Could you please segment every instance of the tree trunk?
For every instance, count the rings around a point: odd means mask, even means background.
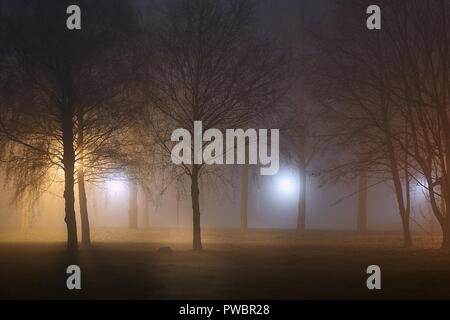
[[[365,166],[359,171],[358,184],[358,202],[357,225],[357,231],[363,233],[367,231],[367,200],[368,186],[367,169]]]
[[[402,223],[404,242],[404,247],[407,248],[411,247],[412,245],[412,238],[410,230],[410,226],[409,215],[404,214],[406,215],[402,216]]]
[[[176,224],[178,228],[179,226],[180,210],[180,203],[181,197],[180,192],[177,188],[176,195]]]
[[[441,224],[443,238],[442,241],[441,248],[445,250],[450,250],[450,230],[448,220],[450,219],[446,218],[445,217],[445,221]]]
[[[242,181],[241,196],[240,219],[240,227],[242,232],[246,232],[248,228],[248,207],[249,185],[249,164],[245,163],[242,168]],[[248,159],[247,157],[247,161],[248,163]]]
[[[410,191],[410,187],[408,167],[408,158],[406,153],[404,161],[404,192],[402,186],[398,163],[394,150],[392,143],[391,136],[390,132],[388,132],[386,144],[388,148],[388,152],[390,159],[390,170],[394,186],[395,193],[400,216],[402,221],[402,225],[404,242],[405,247],[412,247],[412,238],[410,230],[410,210],[411,206]]]
[[[81,220],[82,238],[82,246],[88,246],[91,244],[90,235],[90,228],[88,212],[87,204],[87,200],[85,187],[84,172],[83,167],[82,160],[80,166],[77,171],[78,187],[79,198],[80,216]]]
[[[143,194],[142,197],[142,212],[143,218],[142,222],[143,224],[143,228],[149,228],[149,196],[148,191],[144,186],[142,189]]]
[[[77,230],[74,200],[75,202],[74,191],[74,183],[75,153],[73,143],[73,130],[72,113],[65,110],[62,115],[63,150],[64,180],[65,217],[67,229],[67,247],[69,251],[76,251],[78,246]]]
[[[305,230],[306,226],[306,187],[307,179],[306,175],[305,168],[302,168],[299,173],[300,177],[299,192],[298,211],[297,226],[297,231],[302,232]]]
[[[90,234],[90,229],[88,212],[87,203],[87,199],[85,185],[84,162],[83,156],[84,140],[84,111],[82,107],[79,107],[78,112],[78,128],[77,141],[78,145],[81,150],[80,154],[81,158],[79,160],[77,171],[78,188],[79,202],[81,223],[82,235],[82,245],[87,246],[91,245]]]
[[[298,206],[297,229],[298,232],[303,232],[306,227],[306,186],[307,181],[306,160],[306,150],[305,146],[306,140],[306,132],[305,128],[306,124],[304,109],[302,107],[300,114],[299,126],[302,128],[299,134],[298,167],[299,173],[299,189]],[[302,14],[302,20],[301,22],[303,26],[303,11]]]
[[[198,173],[198,165],[193,165],[193,169],[191,177],[191,196],[193,212],[193,250],[198,251],[202,250],[201,236],[200,215],[199,196]]]
[[[306,140],[306,131],[307,123],[305,109],[305,101],[300,95],[299,104],[300,107],[299,112],[299,126],[300,130],[299,135],[298,165],[299,173],[299,187],[297,226],[297,232],[303,232],[306,228],[306,197],[307,179],[306,146],[305,148]],[[305,31],[305,5],[303,1],[298,1],[298,7],[299,18],[298,22],[300,27],[300,55],[304,54],[306,32]]]
[[[128,213],[129,221],[129,228],[132,229],[137,229],[138,227],[138,221],[137,194],[137,186],[135,182],[130,182],[130,190],[129,209]]]

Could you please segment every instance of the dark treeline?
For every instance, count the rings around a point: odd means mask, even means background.
[[[378,1],[383,10],[382,30],[369,33],[365,27],[365,20],[352,18],[361,14],[371,3],[367,1],[338,1],[336,8],[337,27],[335,32],[316,34],[316,42],[319,54],[309,62],[315,71],[312,75],[311,87],[315,96],[324,108],[323,120],[328,124],[334,148],[340,151],[344,150],[353,155],[350,160],[337,161],[333,167],[327,169],[327,179],[337,179],[349,176],[359,175],[361,192],[368,189],[368,177],[374,180],[387,181],[393,187],[403,228],[405,246],[412,246],[412,241],[410,228],[412,207],[411,194],[416,186],[424,190],[434,215],[442,228],[442,248],[450,248],[450,178],[448,174],[450,162],[450,106],[449,59],[450,9],[448,1],[424,1],[420,0],[400,1]]]
[[[136,184],[144,185],[155,169],[165,170],[169,166],[174,177],[186,176],[190,179],[194,230],[193,245],[196,250],[201,250],[200,224],[199,177],[207,173],[204,165],[172,167],[170,159],[171,132],[177,128],[185,128],[193,134],[193,124],[197,119],[203,121],[203,129],[245,127],[255,117],[261,117],[270,111],[285,91],[287,70],[287,53],[274,49],[267,40],[256,37],[251,30],[253,9],[248,1],[181,1],[171,2],[160,8],[154,21],[137,14],[137,8],[124,1],[77,1],[82,10],[82,31],[70,31],[66,27],[68,1],[26,1],[2,2],[1,43],[1,94],[0,151],[8,182],[15,186],[17,198],[33,191],[37,196],[53,181],[50,177],[59,169],[63,172],[65,211],[69,249],[75,249],[78,243],[75,216],[75,184],[78,184],[83,244],[89,245],[90,241],[85,181],[99,181],[114,173],[126,171],[133,184],[130,206],[130,227],[136,226]]]
[[[123,132],[129,124],[131,108],[123,108],[134,78],[134,62],[130,58],[132,48],[129,42],[130,36],[135,33],[135,22],[131,8],[122,1],[92,1],[80,2],[81,6],[86,8],[83,23],[88,32],[72,32],[65,28],[67,1],[9,1],[3,3],[1,68],[2,72],[2,96],[0,125],[2,164],[7,175],[7,180],[16,186],[16,196],[21,197],[27,192],[34,192],[38,195],[52,180],[53,170],[61,168],[64,178],[65,220],[67,225],[68,247],[74,249],[77,245],[77,236],[74,201],[74,185],[78,182],[83,238],[83,244],[89,244],[89,225],[84,184],[86,179],[98,178],[125,162]]]

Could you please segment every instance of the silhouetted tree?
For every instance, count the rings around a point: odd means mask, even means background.
[[[442,229],[442,248],[449,249],[450,245],[450,112],[449,104],[450,98],[449,88],[450,54],[448,47],[450,30],[450,7],[448,1],[424,1],[410,0],[400,4],[393,5],[388,13],[390,22],[389,26],[394,36],[385,38],[382,45],[388,44],[390,49],[382,55],[384,65],[388,59],[392,61],[390,72],[383,79],[383,93],[389,103],[395,103],[402,112],[406,129],[407,140],[400,140],[400,146],[411,164],[410,169],[416,182],[425,189],[433,212]],[[396,79],[395,83],[390,79]]]
[[[74,189],[76,172],[81,182],[79,186],[80,204],[84,243],[90,243],[84,182],[86,172],[98,174],[106,167],[105,160],[118,155],[117,148],[113,149],[110,144],[117,141],[117,131],[123,129],[123,125],[117,125],[120,113],[111,116],[113,103],[118,95],[124,96],[124,84],[130,81],[116,70],[125,71],[128,60],[122,56],[121,45],[130,24],[131,12],[129,6],[121,1],[77,1],[84,10],[82,24],[83,31],[71,31],[66,28],[66,8],[73,2],[65,1],[37,1],[16,1],[9,8],[7,34],[12,35],[8,44],[8,59],[4,73],[9,77],[5,89],[10,91],[9,99],[2,101],[0,122],[1,152],[4,167],[10,179],[17,187],[17,194],[51,183],[48,176],[51,170],[58,169],[63,172],[65,208],[65,220],[67,225],[68,249],[77,248],[77,231],[74,202],[75,198]]]
[[[332,138],[330,146],[334,151],[336,164],[327,170],[332,179],[346,177],[359,178],[358,189],[360,196],[358,202],[358,226],[363,229],[367,220],[366,214],[368,181],[369,177],[376,181],[392,180],[403,228],[405,246],[410,246],[412,242],[410,231],[410,181],[413,177],[412,160],[409,154],[409,136],[410,130],[406,114],[402,111],[403,103],[395,100],[390,88],[398,87],[401,77],[393,72],[397,66],[389,51],[395,46],[389,43],[390,39],[395,38],[395,32],[384,33],[396,19],[395,14],[389,15],[400,4],[385,3],[383,14],[383,32],[367,32],[364,19],[355,20],[350,18],[365,10],[370,3],[367,1],[357,0],[338,2],[337,31],[327,36],[318,35],[320,52],[314,65],[317,71],[313,75],[313,85],[316,98],[327,108],[322,119],[326,122]]]
[[[220,130],[227,128],[245,128],[250,121],[263,111],[273,106],[275,101],[284,93],[285,80],[287,72],[285,56],[277,53],[268,43],[258,40],[251,34],[252,10],[248,1],[217,1],[195,0],[171,2],[166,9],[158,36],[154,61],[149,69],[146,94],[150,106],[155,111],[149,113],[152,119],[145,119],[146,126],[158,142],[166,160],[170,162],[171,142],[170,137],[173,130],[181,127],[193,134],[195,121],[199,120],[203,121],[203,129],[216,128]],[[190,180],[193,217],[193,250],[202,250],[200,226],[199,178],[208,172],[203,164],[175,166],[175,176],[186,176]]]

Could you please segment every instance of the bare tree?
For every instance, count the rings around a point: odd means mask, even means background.
[[[162,18],[162,26],[159,33],[156,56],[151,67],[149,68],[146,95],[153,111],[149,113],[152,119],[145,119],[147,127],[163,152],[166,162],[170,162],[171,142],[170,137],[173,130],[181,127],[194,134],[194,121],[202,121],[203,129],[215,128],[222,130],[229,128],[244,128],[256,116],[271,107],[283,92],[284,81],[287,73],[284,55],[276,53],[268,44],[253,37],[250,31],[252,11],[248,1],[217,1],[195,0],[193,1],[178,1],[169,5]],[[202,250],[200,226],[199,178],[208,172],[203,164],[184,165],[175,168],[175,176],[185,176],[190,180],[193,217],[193,250]]]
[[[120,53],[119,39],[124,39],[123,32],[127,31],[123,17],[128,17],[129,7],[118,1],[111,2],[93,1],[82,3],[88,13],[83,21],[83,25],[89,32],[70,31],[65,28],[67,1],[42,1],[38,3],[27,1],[18,1],[11,5],[8,24],[8,33],[14,35],[10,42],[6,69],[2,69],[9,78],[5,90],[12,90],[9,100],[2,101],[0,125],[1,141],[1,155],[4,160],[3,164],[10,179],[16,186],[18,195],[30,189],[39,190],[43,185],[51,183],[48,176],[54,169],[63,171],[65,210],[65,221],[67,225],[68,249],[77,248],[77,231],[74,202],[75,198],[74,189],[77,160],[80,165],[78,176],[81,180],[80,190],[84,240],[89,243],[89,230],[87,222],[87,207],[84,186],[84,172],[87,167],[93,172],[106,154],[105,141],[111,141],[115,131],[106,130],[99,134],[100,126],[94,128],[89,122],[99,118],[99,114],[105,114],[105,106],[118,92],[117,78],[113,76],[115,67],[119,67],[117,58]],[[97,114],[88,121],[86,114]],[[87,165],[88,157],[92,162]],[[107,80],[114,78],[113,83]],[[109,128],[117,126],[104,126]]]
[[[327,108],[323,118],[327,123],[336,156],[341,151],[341,158],[335,156],[335,165],[326,171],[331,174],[331,179],[359,176],[359,192],[361,196],[358,202],[358,224],[362,229],[366,222],[367,191],[369,178],[379,182],[392,181],[403,227],[405,246],[410,246],[412,242],[410,230],[410,182],[413,176],[413,161],[409,155],[409,133],[411,132],[406,115],[401,109],[403,104],[395,100],[391,89],[397,87],[401,78],[391,72],[397,67],[387,45],[395,32],[367,34],[364,20],[349,19],[357,12],[363,12],[368,5],[367,1],[356,0],[352,2],[341,2],[338,7],[339,16],[337,33],[327,36],[319,35],[320,54],[314,65],[319,72],[315,73],[313,84],[316,98]],[[385,14],[397,6],[387,2],[384,7],[384,25],[387,29],[391,21],[395,21],[395,14]]]
[[[450,177],[448,173],[450,166],[450,110],[449,106],[450,94],[449,72],[450,56],[448,48],[450,29],[449,19],[450,7],[447,1],[421,1],[411,0],[393,7],[391,12],[392,16],[391,28],[395,33],[395,37],[389,38],[392,50],[389,56],[393,61],[390,78],[395,77],[398,81],[395,86],[390,85],[385,87],[386,95],[391,103],[396,103],[403,112],[408,129],[407,133],[408,139],[400,144],[402,149],[412,161],[413,179],[426,190],[433,213],[441,227],[443,236],[442,248],[450,249]]]
[[[317,53],[309,31],[320,27],[312,16],[311,4],[306,1],[293,1],[288,3],[288,13],[284,7],[281,13],[286,21],[275,21],[279,26],[278,30],[275,26],[273,31],[277,37],[281,39],[283,46],[287,47],[293,55],[294,60],[291,67],[295,77],[282,110],[273,121],[277,122],[282,132],[281,151],[288,163],[297,169],[298,179],[298,192],[297,231],[302,232],[306,227],[306,210],[308,178],[313,173],[312,160],[320,153],[323,146],[322,140],[319,134],[321,125],[317,120],[322,108],[312,99],[307,88],[310,70],[306,67],[311,59]],[[274,2],[271,9],[275,10],[278,3]]]

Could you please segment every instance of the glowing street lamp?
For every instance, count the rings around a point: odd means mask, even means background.
[[[119,194],[124,193],[127,187],[125,181],[120,179],[112,179],[106,181],[106,188],[108,191],[109,192],[113,194]]]
[[[285,177],[281,178],[278,184],[279,190],[284,194],[291,194],[294,190],[295,189],[294,182],[288,177]]]
[[[298,189],[298,185],[297,185],[294,172],[285,170],[284,172],[278,174],[275,181],[274,188],[274,193],[278,195],[278,197],[282,196],[280,197],[287,198],[285,197],[293,198],[297,196],[296,190]]]

